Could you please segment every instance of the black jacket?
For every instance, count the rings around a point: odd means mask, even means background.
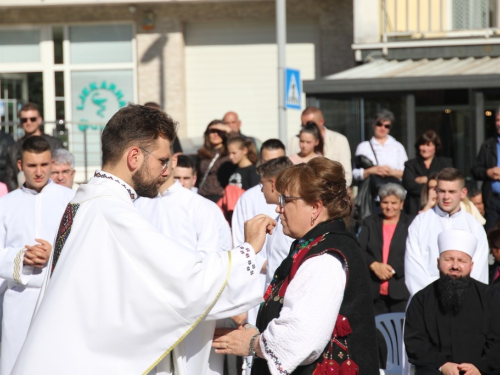
[[[485,181],[482,185],[482,189],[483,201],[487,209],[487,207],[492,195],[492,189],[491,184],[493,181],[488,177],[486,173],[487,169],[497,166],[497,149],[496,145],[497,141],[497,137],[493,137],[487,139],[482,145],[471,170],[473,176],[475,180]]]
[[[500,277],[495,280],[493,280],[498,271],[500,264],[495,261],[494,264],[490,265],[489,266],[489,285],[500,285]]]
[[[405,213],[411,215],[416,215],[421,208],[421,201],[420,203],[422,189],[426,184],[419,184],[415,182],[415,178],[421,176],[429,176],[434,173],[439,172],[444,168],[453,167],[453,162],[451,158],[437,156],[433,158],[429,170],[425,167],[423,159],[419,156],[407,161],[405,164],[404,175],[403,173],[402,184],[407,191],[407,195],[404,206]]]
[[[5,176],[5,182],[9,190],[9,192],[18,188],[18,182],[17,177],[19,170],[17,163],[21,156],[22,144],[27,137],[23,137],[9,147],[7,153]],[[45,138],[48,142],[53,152],[55,149],[64,148],[61,140],[55,137],[45,134],[40,135]]]
[[[472,363],[483,374],[500,374],[500,321],[498,317],[500,313],[500,294],[496,287],[491,287],[471,278],[471,285],[464,298],[460,311],[455,314],[443,311],[439,302],[438,279],[414,295],[407,309],[404,333],[404,341],[409,362],[417,366],[417,374],[419,366],[437,369],[447,362],[462,363]]]
[[[406,242],[409,227],[411,223],[411,218],[402,212],[394,233],[390,246],[389,257],[387,263],[392,266],[396,273],[389,281],[389,297],[398,300],[404,300],[409,298],[409,293],[405,285],[404,272],[404,261]],[[361,249],[365,257],[366,263],[368,268],[374,262],[382,262],[383,234],[383,216],[380,214],[375,214],[366,218],[363,223],[359,238]],[[374,300],[379,297],[381,280],[370,270],[371,283],[372,289],[372,297]]]
[[[7,161],[7,157],[8,149],[11,145],[15,143],[15,142],[11,135],[10,134],[6,134],[2,129],[0,132],[0,181],[3,182],[5,181],[5,177]]]

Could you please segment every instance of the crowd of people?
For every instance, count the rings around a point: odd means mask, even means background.
[[[233,110],[207,124],[202,145],[196,155],[185,155],[176,134],[176,123],[154,102],[122,108],[110,119],[102,134],[102,166],[86,184],[75,185],[75,160],[58,139],[42,133],[43,120],[36,104],[26,102],[18,113],[25,135],[15,142],[8,134],[0,133],[0,262],[2,321],[0,349],[0,374],[178,374],[274,374],[378,374],[385,366],[387,347],[375,327],[375,316],[390,313],[406,313],[403,349],[416,374],[474,375],[500,373],[500,241],[500,142],[498,137],[484,141],[471,173],[482,185],[482,191],[466,191],[464,171],[453,168],[453,160],[441,155],[441,137],[430,129],[416,139],[416,157],[409,161],[405,147],[389,134],[396,120],[388,109],[375,114],[372,138],[357,145],[353,159],[347,137],[327,128],[321,109],[309,106],[301,113],[301,127],[286,145],[279,139],[261,140],[241,133],[242,121]],[[495,122],[500,138],[500,111]]]

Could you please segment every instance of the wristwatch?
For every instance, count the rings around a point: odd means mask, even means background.
[[[257,356],[255,348],[255,339],[261,334],[259,333],[258,333],[253,336],[252,337],[250,341],[249,350],[250,354],[249,355],[255,358]]]

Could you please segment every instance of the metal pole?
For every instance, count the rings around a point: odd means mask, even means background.
[[[285,96],[285,84],[286,50],[286,0],[276,0],[276,27],[278,54],[278,108],[279,130],[279,138],[286,143],[287,140],[287,124],[286,119]]]

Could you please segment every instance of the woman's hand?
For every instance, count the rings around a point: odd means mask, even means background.
[[[363,170],[363,179],[365,179],[374,174],[379,176],[384,177],[388,176],[391,170],[390,167],[386,166],[374,166]]]
[[[420,212],[424,212],[436,206],[437,202],[437,193],[435,189],[429,189],[428,194],[428,198],[427,202]]]
[[[379,262],[373,262],[370,266],[369,268],[373,271],[378,278],[383,281],[389,280],[394,275],[394,271],[392,267],[388,264],[383,263]]]
[[[229,134],[231,132],[231,128],[227,125],[223,124],[218,124],[210,126],[210,129],[214,129],[222,131]]]
[[[415,182],[419,184],[426,184],[428,181],[428,177],[426,176],[419,176],[415,178]]]
[[[252,328],[246,329],[242,325],[237,329],[221,328],[215,329],[214,339],[211,346],[216,349],[215,352],[219,354],[229,354],[241,356],[248,356],[250,353],[250,341],[253,336],[259,333],[256,329]],[[258,337],[254,340],[257,341]]]

